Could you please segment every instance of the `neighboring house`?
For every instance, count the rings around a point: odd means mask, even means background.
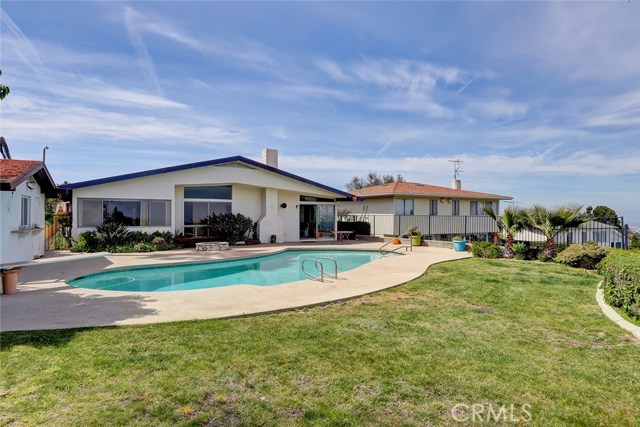
[[[623,234],[619,228],[611,225],[596,221],[591,220],[579,225],[577,228],[569,229],[559,233],[554,240],[556,243],[565,244],[583,244],[589,242],[596,242],[599,246],[617,248],[621,248],[625,247]],[[546,241],[544,234],[538,230],[524,230],[515,234],[513,239],[517,241],[542,243]]]
[[[408,226],[418,226],[424,234],[438,238],[451,235],[477,235],[495,232],[493,221],[483,211],[484,206],[491,206],[495,212],[499,212],[501,200],[511,200],[513,197],[466,190],[462,190],[460,180],[454,180],[451,188],[411,182],[397,182],[354,190],[350,193],[365,199],[364,202],[350,202],[340,203],[340,208],[345,208],[358,215],[372,224],[372,234],[378,235],[391,234],[396,235],[404,232]]]
[[[44,256],[45,197],[55,197],[56,187],[44,163],[40,161],[3,159],[0,164],[0,266],[19,263],[32,260]]]
[[[92,230],[103,222],[105,215],[116,215],[129,229],[150,232],[157,230],[183,234],[188,237],[208,237],[209,228],[202,224],[200,219],[211,213],[242,213],[258,223],[258,238],[267,244],[274,235],[277,242],[290,242],[316,238],[320,232],[327,236],[336,226],[336,200],[353,199],[353,195],[278,169],[277,150],[268,149],[263,152],[263,163],[239,156],[218,159],[69,184],[61,187],[72,192],[73,232],[75,236],[84,231]]]

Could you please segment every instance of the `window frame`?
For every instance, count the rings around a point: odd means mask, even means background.
[[[146,227],[151,228],[172,227],[172,200],[168,199],[137,199],[115,198],[102,198],[80,197],[76,200],[78,207],[78,217],[77,228],[94,228],[104,223],[104,218],[105,202],[136,202],[140,203],[140,212],[139,225],[127,225],[127,227],[142,228]],[[150,206],[153,202],[157,203],[162,202],[168,205],[165,209],[165,225],[151,225],[149,216],[150,210]],[[93,225],[86,224],[83,211],[85,201],[89,201],[98,202],[100,206],[99,211],[99,220],[97,224]]]
[[[21,196],[21,200],[20,223],[20,228],[25,229],[31,226],[31,196]]]

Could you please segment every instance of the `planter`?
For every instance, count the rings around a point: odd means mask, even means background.
[[[466,241],[464,240],[460,240],[462,241],[453,241],[453,246],[454,250],[458,252],[462,252],[465,251],[466,245]]]
[[[16,268],[13,269],[2,271],[2,285],[4,294],[13,294],[16,292],[18,275],[23,270]]]
[[[413,246],[420,246],[421,244],[421,236],[417,235],[419,236],[411,236],[411,241]]]

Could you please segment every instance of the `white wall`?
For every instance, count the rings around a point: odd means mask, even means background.
[[[280,191],[278,194],[278,213],[282,220],[283,225],[284,239],[285,242],[296,241],[300,240],[300,219],[299,215],[300,201],[300,197],[299,193],[287,191]],[[280,207],[284,203],[288,204],[286,208]]]
[[[438,200],[438,216],[448,216],[453,214],[453,199],[450,203],[448,199],[411,196],[402,196],[397,197],[387,196],[389,197],[373,198],[366,199],[362,202],[339,202],[339,208],[347,208],[351,210],[353,214],[357,215],[361,214],[363,210],[363,206],[368,206],[368,213],[373,214],[395,214],[395,199],[414,199],[414,215],[430,215],[429,204],[430,200]],[[471,199],[458,199],[460,203],[460,216],[471,216]],[[493,200],[494,208],[499,213],[499,201]],[[484,201],[478,201],[480,211],[481,211]]]
[[[17,263],[31,260],[44,255],[44,236],[45,216],[44,211],[45,197],[40,191],[40,186],[36,183],[30,184],[34,189],[28,189],[26,180],[17,187],[15,191],[0,191],[0,228],[1,232],[0,241],[0,264]],[[31,209],[30,228],[17,233],[21,222],[21,202],[22,196],[30,196]],[[32,230],[35,225],[42,228],[38,230]]]
[[[184,186],[203,185],[232,185],[232,209],[234,213],[242,213],[257,221],[264,217],[267,211],[266,200],[267,189],[276,190],[276,194],[271,201],[273,211],[279,219],[272,223],[282,222],[282,227],[278,226],[272,230],[261,230],[269,235],[266,240],[261,235],[262,242],[268,242],[271,234],[277,234],[278,242],[299,240],[298,206],[300,195],[305,195],[323,198],[335,198],[336,194],[318,187],[268,171],[236,165],[218,165],[153,175],[139,178],[74,189],[73,194],[73,203],[74,209],[78,207],[77,199],[83,198],[172,200],[172,225],[168,227],[130,227],[131,229],[151,232],[158,229],[174,232],[183,230],[184,205],[183,194]],[[78,228],[77,215],[73,215],[74,235],[94,228]],[[286,202],[289,207],[282,209],[280,205]]]

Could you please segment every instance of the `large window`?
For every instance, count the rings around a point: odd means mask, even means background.
[[[429,200],[429,215],[432,216],[437,216],[438,214],[438,200]]]
[[[95,227],[100,225],[106,220],[110,219],[121,223],[127,226],[143,226],[162,227],[171,226],[171,201],[167,200],[142,200],[108,199],[78,199],[78,227]]]
[[[475,216],[477,216],[481,214],[479,208],[479,203],[476,201],[471,201],[470,204],[470,215]]]
[[[414,215],[414,199],[396,199],[396,215]]]
[[[452,203],[452,215],[455,216],[459,216],[460,214],[460,201],[458,200],[453,200]]]
[[[184,187],[184,235],[189,237],[193,236],[208,237],[208,226],[203,223],[202,219],[211,214],[232,213],[232,186],[197,186],[197,187]]]
[[[20,224],[21,228],[29,228],[31,225],[31,202],[30,197],[26,196],[22,196],[21,201],[21,222]]]

